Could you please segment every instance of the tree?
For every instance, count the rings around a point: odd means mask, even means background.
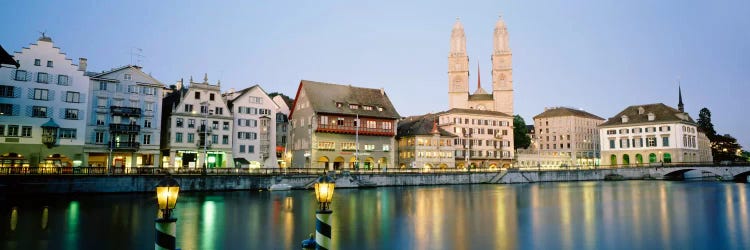
[[[712,148],[712,152],[715,162],[728,161],[738,161],[742,158],[741,156],[742,148],[739,144],[735,138],[728,134],[723,135],[716,135],[714,139],[711,142]]]
[[[515,115],[513,123],[514,145],[514,149],[523,148],[525,149],[529,147],[531,143],[531,140],[528,135],[528,130],[525,123],[524,119],[519,115]]]
[[[713,142],[716,136],[717,136],[717,132],[715,130],[711,120],[711,114],[710,110],[704,107],[699,112],[699,117],[697,121],[698,125],[698,128],[705,133],[708,138]]]

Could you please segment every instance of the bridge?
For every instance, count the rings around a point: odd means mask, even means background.
[[[488,183],[516,183],[539,182],[603,180],[646,179],[675,180],[680,180],[691,179],[685,175],[690,171],[698,171],[702,177],[714,178],[723,181],[748,182],[748,176],[750,176],[750,164],[736,165],[689,164],[655,164],[653,165],[629,166],[601,166],[585,169],[574,168],[553,170],[545,170],[529,168],[515,171],[512,170],[504,173],[500,173],[491,179]]]

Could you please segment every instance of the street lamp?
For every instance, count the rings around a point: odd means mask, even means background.
[[[331,227],[329,222],[330,216],[332,213],[329,206],[332,201],[333,193],[334,195],[335,182],[330,176],[323,176],[318,178],[318,179],[314,186],[316,198],[319,204],[319,208],[316,212],[316,235],[315,239],[316,245],[316,249],[331,249]]]
[[[172,210],[175,208],[180,189],[179,184],[176,180],[170,177],[167,177],[159,182],[156,188],[158,206],[162,214],[161,218],[156,219],[155,249],[176,249],[176,218],[172,218]]]

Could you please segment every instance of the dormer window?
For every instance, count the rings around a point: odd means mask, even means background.
[[[363,111],[364,110],[370,111],[373,110],[373,107],[371,106],[364,105],[363,107]]]
[[[338,108],[342,108],[343,107],[343,103],[339,102],[336,102],[336,107]]]
[[[628,121],[628,116],[626,115],[622,115],[624,116],[621,116],[622,123],[627,123]]]
[[[381,112],[384,110],[383,107],[377,107],[377,110]]]
[[[655,116],[654,114],[650,112],[649,114],[648,112],[648,121],[653,121],[655,120]]]
[[[352,109],[359,109],[359,105],[355,104],[349,104],[349,108]]]
[[[641,115],[645,113],[645,109],[643,107],[639,107],[638,110],[638,114]]]

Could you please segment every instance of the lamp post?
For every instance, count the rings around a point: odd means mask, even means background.
[[[329,222],[330,216],[332,213],[329,206],[332,201],[333,193],[334,195],[335,182],[331,177],[327,176],[318,177],[317,183],[314,184],[316,199],[320,205],[316,213],[316,233],[315,237],[316,249],[331,249],[331,227]]]
[[[176,249],[176,223],[177,219],[172,217],[172,211],[175,207],[179,193],[179,183],[171,177],[167,177],[158,183],[156,189],[158,206],[162,214],[161,218],[157,218],[155,221],[155,250],[166,249]]]

